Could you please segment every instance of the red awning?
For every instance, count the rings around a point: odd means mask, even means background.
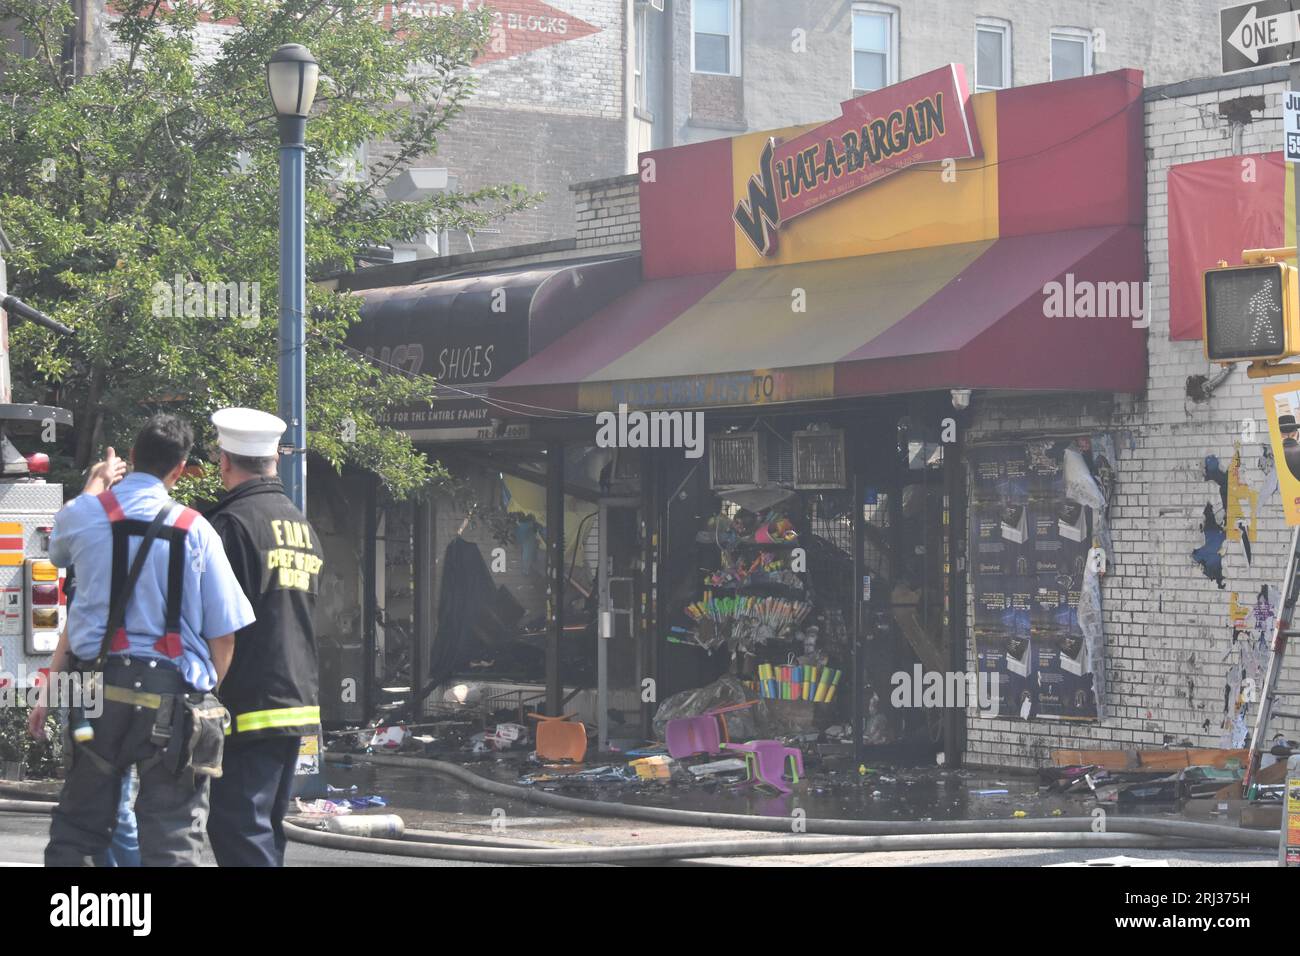
[[[491,390],[502,397],[551,407],[601,410],[617,405],[709,407],[962,388],[1135,392],[1146,387],[1146,329],[1140,327],[1147,302],[1142,230],[1135,226],[1114,226],[1021,236],[794,265],[653,280],[640,284],[504,377]]]

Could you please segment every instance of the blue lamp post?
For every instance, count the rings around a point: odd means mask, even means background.
[[[267,76],[269,91],[277,113],[279,130],[280,218],[279,369],[278,413],[288,426],[283,442],[280,471],[287,495],[305,513],[306,460],[305,327],[305,125],[316,92],[320,65],[302,44],[284,44],[277,49],[268,63]]]

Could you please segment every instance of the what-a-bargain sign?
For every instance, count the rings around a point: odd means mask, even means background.
[[[842,116],[783,142],[771,137],[762,152],[758,171],[750,178],[747,198],[737,204],[733,217],[740,231],[763,256],[770,256],[776,251],[778,230],[788,221],[910,166],[950,159],[967,159],[980,155],[979,137],[966,109],[969,96],[963,65],[950,65],[842,103]]]
[[[1262,392],[1281,499],[1287,525],[1300,525],[1300,426],[1300,382],[1291,381],[1263,386]]]

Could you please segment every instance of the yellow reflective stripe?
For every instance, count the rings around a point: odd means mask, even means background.
[[[299,707],[272,709],[241,714],[235,717],[235,732],[269,729],[309,724],[320,724],[320,711],[318,706],[303,706]]]
[[[161,695],[156,693],[142,692],[119,687],[114,685],[104,685],[102,691],[105,699],[110,701],[143,707],[156,710],[161,707]]]

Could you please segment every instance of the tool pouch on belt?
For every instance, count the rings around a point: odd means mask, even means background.
[[[196,774],[216,778],[222,776],[222,759],[226,731],[231,721],[230,714],[213,694],[188,694],[178,700],[184,711],[185,762],[181,766],[190,765]]]
[[[182,695],[164,695],[151,736],[152,743],[161,748],[160,761],[169,772],[176,774],[187,768],[192,768],[195,774],[216,778],[222,775],[222,759],[226,729],[230,722],[230,714],[214,695],[193,693]]]

